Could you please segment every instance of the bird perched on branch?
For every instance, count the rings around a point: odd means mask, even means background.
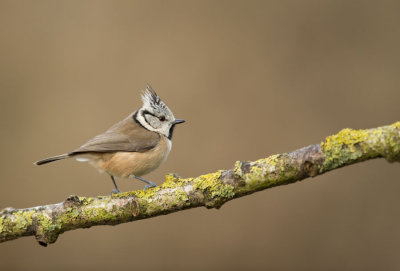
[[[171,149],[172,143],[171,141],[175,125],[185,122],[183,119],[176,119],[171,111],[150,86],[148,86],[142,95],[143,104],[141,108],[134,112],[124,119],[114,125],[105,132],[96,136],[80,147],[71,152],[38,161],[34,164],[40,165],[67,158],[76,158],[76,160],[83,162],[88,162],[101,172],[105,172],[109,174],[115,187],[112,193],[120,193],[114,177],[123,177],[121,178],[133,177],[146,183],[145,189],[156,186],[156,184],[140,177],[158,168],[167,158]]]

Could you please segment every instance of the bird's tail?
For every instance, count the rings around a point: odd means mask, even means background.
[[[68,158],[71,156],[68,154],[61,154],[63,155],[59,155],[57,156],[51,157],[38,161],[33,164],[37,165],[40,165],[48,163],[59,160]]]

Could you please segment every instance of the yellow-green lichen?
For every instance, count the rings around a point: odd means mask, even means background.
[[[145,190],[140,190],[132,191],[132,192],[136,197],[147,200],[153,198],[156,194],[161,189],[160,186],[155,187],[149,188]]]
[[[337,134],[327,137],[325,141],[321,143],[321,149],[325,156],[324,164],[320,171],[330,170],[346,164],[361,160],[382,156],[391,162],[400,160],[400,136],[399,132],[400,128],[400,122],[397,122],[389,126],[379,127],[375,129],[367,130],[360,130],[344,129]]]
[[[10,234],[14,236],[19,236],[26,235],[28,231],[27,231],[29,227],[31,227],[33,223],[32,216],[34,215],[34,211],[18,211],[13,213],[7,217],[5,216],[1,216],[0,219],[0,235],[4,237]]]
[[[182,187],[189,183],[189,180],[190,182],[191,178],[184,179],[175,174],[169,174],[167,175],[166,176],[166,181],[160,186],[163,188],[171,188]]]
[[[149,188],[145,190],[140,190],[130,191],[114,194],[111,195],[111,198],[119,198],[138,197],[136,198],[147,200],[153,198],[156,194],[161,189],[160,186],[156,186],[156,187]]]
[[[79,217],[80,215],[79,208],[77,207],[69,207],[67,208],[66,209],[66,213],[65,211],[64,216],[60,216],[58,220],[57,219],[57,223],[58,223],[62,222],[61,221],[59,221],[64,219],[65,216],[68,220],[72,221],[72,219],[75,219]]]
[[[242,177],[243,175],[242,166],[242,162],[240,161],[236,161],[234,165],[234,169],[233,170],[236,176],[237,175],[238,177]]]
[[[48,228],[52,223],[52,221],[50,217],[42,213],[40,213],[38,212],[35,216],[37,221],[40,226],[40,227],[44,228]]]
[[[79,199],[81,203],[81,204],[86,205],[88,205],[94,201],[94,198],[90,197],[79,197]]]
[[[138,191],[128,191],[124,192],[118,193],[113,193],[111,196],[111,198],[124,198],[128,197],[135,196],[135,193]]]
[[[400,122],[396,122],[390,126],[391,131],[386,138],[385,142],[387,146],[387,150],[384,155],[386,159],[390,162],[394,162],[396,161],[400,162]]]
[[[245,185],[237,188],[239,193],[247,193],[256,190],[279,185],[289,183],[295,180],[299,172],[297,168],[293,164],[290,157],[286,154],[278,154],[276,155],[272,155],[266,158],[260,159],[254,162],[248,162],[248,172],[242,174],[242,178],[244,181]]]
[[[171,174],[166,176],[166,181],[160,186],[155,187],[144,190],[133,191],[111,195],[114,198],[135,197],[137,202],[140,207],[140,214],[147,216],[153,213],[161,212],[166,206],[177,206],[181,204],[185,204],[189,199],[188,195],[182,189],[185,183],[189,181],[188,179],[182,179],[175,175]],[[163,189],[174,189],[172,197],[169,197],[159,192]]]
[[[93,206],[93,207],[86,208],[82,210],[82,216],[87,217],[89,217],[91,222],[96,223],[102,224],[102,222],[116,220],[120,217],[118,215],[112,211],[110,211],[103,207],[97,207]]]
[[[369,139],[370,135],[368,130],[362,130],[342,129],[338,134],[327,137],[325,141],[321,143],[321,149],[325,156],[324,164],[323,165],[323,170],[329,170],[338,167],[347,163],[347,162],[356,160],[360,158],[363,154],[368,146],[364,143]]]
[[[40,240],[45,239],[47,244],[47,242],[51,243],[55,242],[57,238],[61,228],[61,225],[57,223],[53,223],[52,219],[46,214],[42,213],[36,213],[35,216],[38,224],[36,232],[36,237]]]
[[[267,166],[268,167],[273,167],[277,165],[279,161],[280,154],[274,154],[276,155],[272,155],[266,158],[263,158],[256,161],[253,163],[259,164],[263,164]]]
[[[34,212],[35,211],[22,212],[24,211],[19,211],[14,213],[14,222],[17,228],[21,230],[23,230],[27,228],[28,226],[32,225],[32,216]]]
[[[224,184],[220,179],[222,170],[217,172],[204,175],[194,178],[181,178],[175,174],[170,174],[166,175],[166,181],[160,186],[148,189],[146,191],[142,190],[134,191],[112,195],[112,197],[120,197],[135,196],[140,205],[141,211],[144,216],[162,211],[167,206],[171,207],[190,204],[188,192],[184,190],[187,185],[190,191],[197,190],[201,190],[201,194],[205,195],[211,199],[218,198],[222,199],[225,198],[231,198],[235,195],[233,185]],[[163,190],[168,191],[168,189],[173,189],[166,193],[172,193],[172,197],[166,195],[168,194],[158,193]]]
[[[265,168],[265,172],[273,172],[280,168],[281,170],[282,168],[282,164],[279,159],[282,156],[278,154],[275,154],[275,155],[268,156],[270,157],[260,159],[254,162],[251,163],[254,165],[261,165],[261,167]]]
[[[251,171],[247,174],[246,175],[246,184],[252,187],[253,187],[260,183],[264,181],[265,177],[265,173],[262,167],[257,166],[253,165],[251,168]]]
[[[13,230],[15,234],[23,233],[28,227],[32,225],[32,216],[34,213],[34,211],[25,211],[27,212],[21,211],[17,211],[19,212],[14,212],[10,219],[6,219],[8,220],[5,224],[7,232],[8,231]]]
[[[5,229],[4,224],[4,218],[2,215],[0,218],[0,233],[3,233]]]
[[[178,188],[177,187],[175,194],[175,196],[177,200],[178,201],[183,202],[181,201],[185,202],[189,200],[189,198],[187,194],[188,193],[185,193],[182,189]]]
[[[73,209],[71,213],[71,217],[74,218],[78,217],[80,214],[79,210],[77,209]]]
[[[200,176],[192,180],[194,190],[200,189],[204,192],[209,192],[211,198],[219,197],[222,198],[231,198],[235,195],[234,191],[234,187],[232,185],[224,184],[222,183],[220,179],[222,171],[219,171],[215,173],[212,173]]]

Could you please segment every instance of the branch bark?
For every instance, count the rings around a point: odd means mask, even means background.
[[[73,195],[60,203],[23,209],[6,208],[0,211],[0,242],[16,239],[20,237],[34,235],[39,243],[44,246],[55,242],[60,234],[66,231],[81,228],[87,228],[98,225],[112,225],[149,218],[195,207],[220,208],[226,201],[272,187],[296,182],[309,177],[314,177],[331,170],[355,163],[376,158],[384,158],[390,162],[400,162],[400,121],[391,125],[365,130],[358,130],[344,129],[337,134],[326,138],[321,144],[313,145],[288,153],[274,155],[252,162],[237,161],[231,170],[223,170],[193,178],[184,179],[174,174],[166,176],[166,181],[160,186],[146,190],[132,191],[109,196],[87,197],[80,197]]]

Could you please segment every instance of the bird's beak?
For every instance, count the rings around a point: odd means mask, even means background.
[[[176,124],[184,123],[186,121],[182,119],[175,119],[173,122],[174,126]]]

